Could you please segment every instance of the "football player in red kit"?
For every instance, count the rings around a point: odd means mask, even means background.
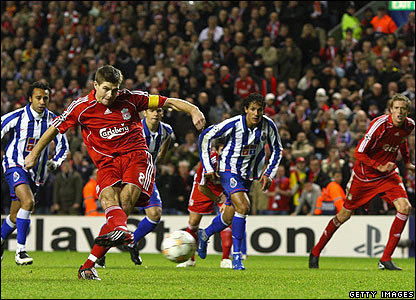
[[[309,259],[309,268],[319,268],[319,255],[336,230],[349,219],[354,210],[360,207],[367,208],[371,199],[379,194],[384,200],[396,208],[397,212],[390,230],[388,241],[382,256],[378,263],[379,269],[402,270],[392,262],[391,257],[396,247],[409,215],[411,208],[405,188],[396,166],[396,162],[399,149],[406,168],[414,173],[415,165],[410,161],[407,139],[414,129],[415,125],[414,121],[406,116],[410,110],[410,100],[402,94],[394,94],[388,103],[389,114],[375,118],[371,123],[366,133],[357,146],[355,152],[356,160],[350,180],[347,186],[347,193],[345,202],[341,210],[328,224],[318,243],[312,249]]]
[[[97,192],[101,205],[105,211],[106,222],[102,227],[99,235],[95,240],[95,244],[87,260],[78,271],[78,278],[92,280],[100,280],[94,267],[95,261],[103,256],[111,247],[128,244],[133,241],[133,235],[127,228],[127,217],[135,206],[144,207],[148,205],[150,196],[153,190],[154,180],[154,164],[143,134],[139,112],[152,108],[159,108],[164,107],[186,112],[192,117],[193,123],[198,130],[202,130],[205,124],[205,117],[196,106],[184,100],[156,95],[150,95],[144,91],[120,89],[123,79],[121,71],[111,65],[106,65],[99,68],[95,75],[94,88],[88,95],[78,98],[69,105],[62,114],[54,119],[51,126],[42,136],[32,151],[25,159],[25,166],[28,170],[35,166],[41,152],[54,138],[58,133],[62,134],[78,123],[81,127],[83,140],[90,156],[98,170],[97,175]]]

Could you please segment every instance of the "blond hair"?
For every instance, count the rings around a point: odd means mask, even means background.
[[[408,112],[410,109],[411,102],[409,98],[399,93],[395,93],[388,102],[388,108],[391,109],[392,109],[394,101],[402,101],[406,103],[406,108]]]

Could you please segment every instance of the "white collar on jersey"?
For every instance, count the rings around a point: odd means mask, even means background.
[[[39,114],[39,113],[33,110],[31,106],[29,106],[30,109],[33,116],[35,120],[39,120],[43,118],[42,117],[44,116],[45,111]]]

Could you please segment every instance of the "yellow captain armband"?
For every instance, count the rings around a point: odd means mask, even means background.
[[[149,95],[149,101],[148,108],[158,108],[159,104],[159,95]]]

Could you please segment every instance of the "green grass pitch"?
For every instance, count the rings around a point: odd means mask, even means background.
[[[89,253],[65,252],[29,252],[34,259],[34,264],[30,266],[17,266],[14,261],[14,253],[6,250],[1,267],[1,299],[11,299],[136,299],[274,299],[349,299],[349,291],[377,291],[376,298],[380,298],[381,291],[415,291],[415,259],[411,258],[394,260],[397,265],[403,268],[402,272],[382,271],[377,269],[378,258],[338,258],[321,256],[320,261],[320,269],[308,269],[308,257],[258,256],[249,256],[245,263],[246,271],[236,271],[229,269],[219,269],[221,255],[208,255],[205,260],[197,259],[197,266],[193,268],[179,268],[160,254],[142,254],[143,265],[137,266],[131,263],[129,253],[108,253],[107,258],[107,269],[97,269],[102,281],[86,281],[77,279],[77,270],[87,257]]]

